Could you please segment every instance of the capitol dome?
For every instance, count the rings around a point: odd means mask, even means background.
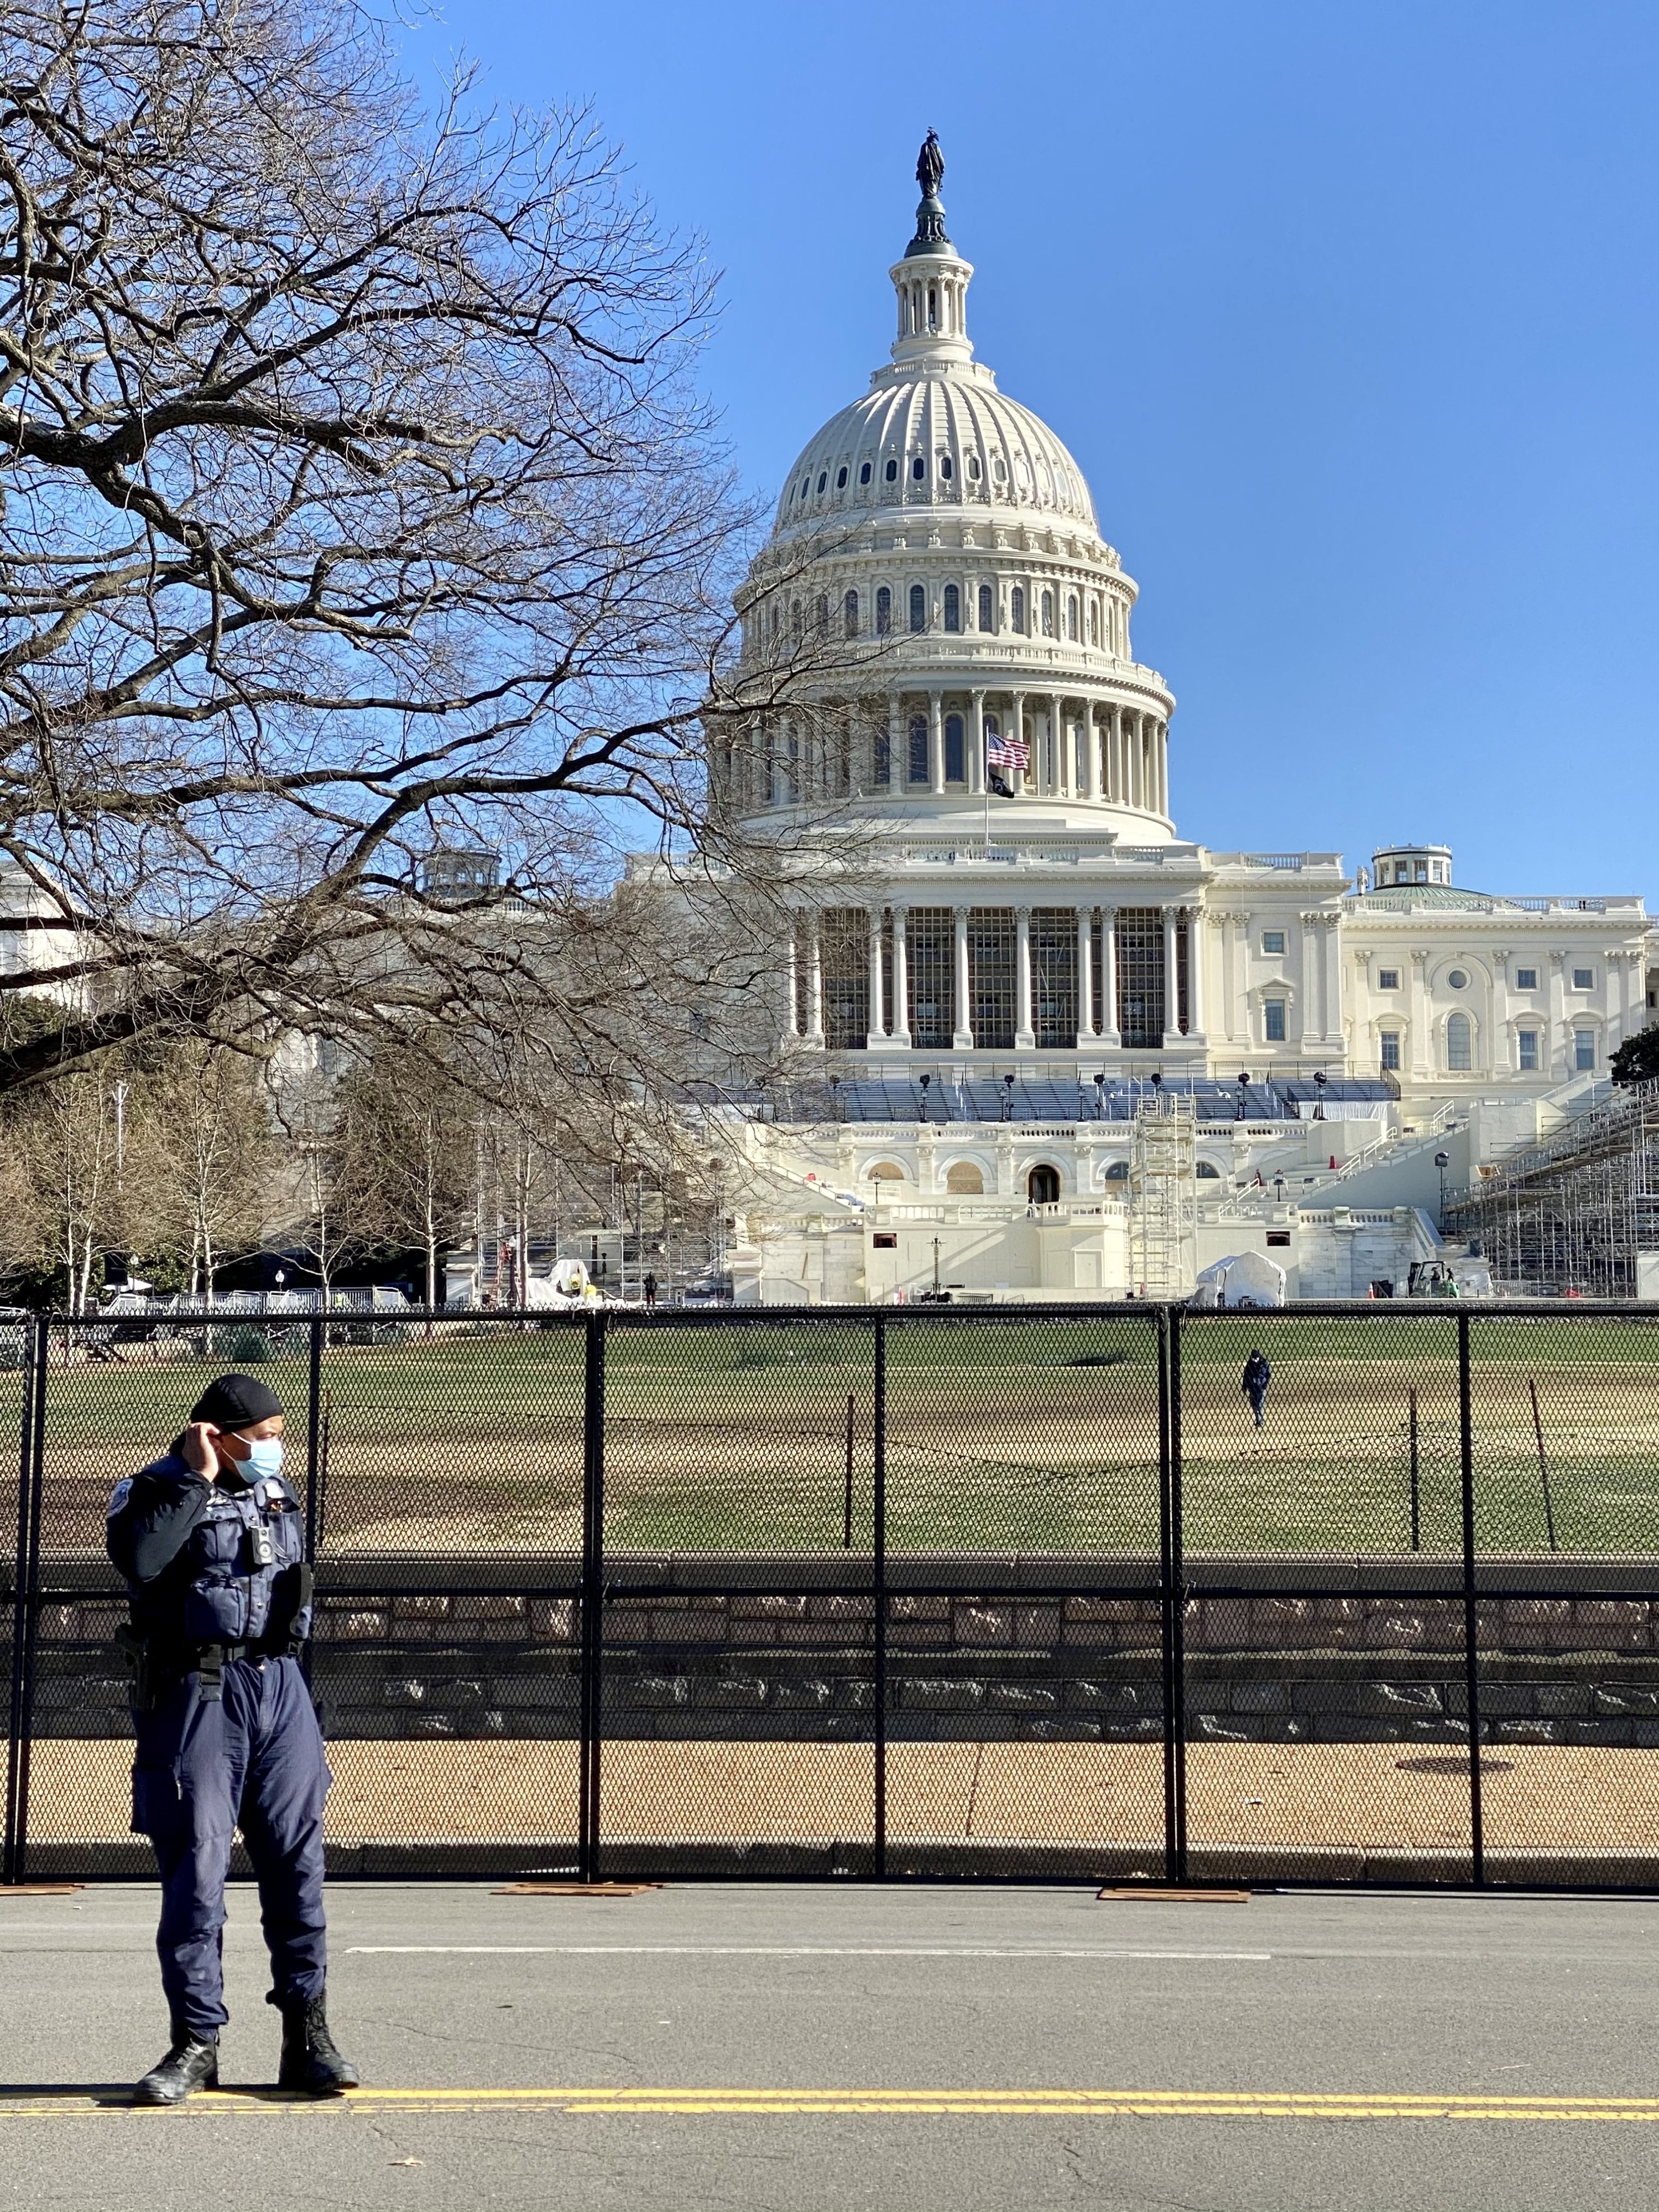
[[[1175,703],[1160,674],[1134,661],[1129,630],[1138,589],[1100,533],[1085,475],[1061,441],[1031,412],[1002,393],[967,337],[966,295],[974,270],[950,240],[938,191],[944,164],[931,133],[917,167],[923,193],[911,242],[890,270],[897,332],[866,393],[833,416],[805,446],[781,490],[771,533],[735,598],[742,624],[741,672],[765,703],[740,733],[734,722],[723,736],[715,775],[737,813],[745,817],[853,801],[916,827],[979,813],[983,842],[988,797],[1040,802],[1048,823],[1141,846],[1169,842],[1168,726]]]

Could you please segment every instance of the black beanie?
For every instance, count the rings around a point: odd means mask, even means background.
[[[283,1411],[276,1392],[258,1376],[240,1372],[228,1372],[213,1381],[198,1399],[189,1417],[191,1421],[209,1422],[220,1428],[235,1431],[276,1416]]]

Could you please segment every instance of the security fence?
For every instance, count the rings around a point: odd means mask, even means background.
[[[16,1510],[0,1619],[9,1700],[3,1879],[97,1877],[144,1870],[148,1848],[127,1830],[131,1726],[112,1636],[125,1608],[101,1541],[112,1486],[165,1447],[211,1372],[253,1363],[280,1392],[319,1597],[308,1668],[331,1745],[330,1861],[338,1873],[922,1876],[1659,1886],[1659,1314],[1629,1306],[1398,1304],[1212,1313],[1156,1304],[383,1316],[25,1322],[0,1379],[0,1419],[20,1440]],[[1271,1368],[1260,1427],[1241,1382],[1253,1349]]]

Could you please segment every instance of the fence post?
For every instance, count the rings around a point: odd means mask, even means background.
[[[3,1831],[3,1859],[0,1863],[0,1880],[9,1885],[16,1880],[17,1796],[23,1742],[23,1678],[29,1539],[35,1330],[32,1321],[24,1337],[14,1564],[6,1792]]]
[[[314,1566],[319,1536],[322,1475],[320,1460],[321,1368],[325,1317],[321,1311],[311,1316],[308,1336],[308,1366],[307,1414],[307,1510],[305,1539],[307,1563]]]
[[[35,1661],[39,1618],[46,1369],[50,1340],[50,1317],[43,1314],[34,1317],[25,1375],[20,1460],[18,1538],[10,1735],[9,1746],[4,1880],[19,1885],[26,1880],[30,1770],[33,1747]]]
[[[1457,1314],[1467,1720],[1468,1729],[1472,1881],[1478,1887],[1485,1884],[1475,1547],[1475,1529],[1469,1317],[1466,1310]]]
[[[1185,1598],[1182,1480],[1181,1407],[1181,1327],[1179,1310],[1172,1304],[1159,1309],[1158,1317],[1160,1421],[1161,1527],[1164,1665],[1166,1878],[1174,1881],[1186,1879],[1188,1856],[1186,1826],[1184,1608]]]
[[[885,1321],[878,1315],[874,1324],[872,1401],[872,1559],[874,1751],[874,1875],[878,1880],[886,1876],[887,1777],[887,1619],[886,1559],[887,1518],[885,1451],[886,1335]]]
[[[605,1392],[605,1316],[602,1310],[589,1314],[585,1323],[583,1544],[580,1588],[578,1854],[578,1879],[587,1883],[598,1880],[600,1828],[600,1751],[603,1726],[602,1711]]]

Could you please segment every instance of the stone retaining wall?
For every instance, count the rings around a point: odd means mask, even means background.
[[[1468,1738],[1461,1599],[1201,1594],[1187,1605],[1186,1729],[1194,1741],[1455,1741]],[[899,1595],[890,1601],[888,1735],[892,1741],[1134,1741],[1158,1739],[1164,1729],[1159,1606],[1154,1597]],[[822,1741],[869,1739],[873,1711],[873,1608],[868,1596],[745,1594],[657,1597],[626,1593],[605,1608],[605,1731],[620,1738]],[[321,1598],[312,1674],[329,1732],[338,1739],[568,1738],[577,1733],[579,1611],[568,1596],[394,1593]],[[1588,1596],[1484,1599],[1480,1607],[1483,1735],[1494,1741],[1659,1748],[1659,1599]],[[94,1595],[41,1608],[35,1704],[37,1734],[65,1739],[127,1735],[126,1681],[112,1650],[120,1601]]]

